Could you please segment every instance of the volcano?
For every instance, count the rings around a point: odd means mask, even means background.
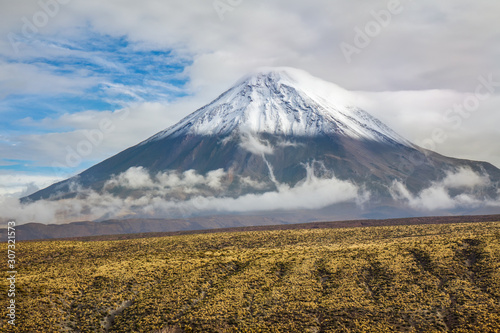
[[[27,197],[22,201],[53,200],[83,198],[90,193],[134,200],[134,205],[151,204],[152,199],[179,204],[196,199],[202,209],[206,202],[225,202],[224,211],[238,210],[238,199],[261,200],[253,209],[273,210],[273,199],[284,201],[294,195],[300,196],[301,190],[308,191],[302,198],[306,201],[311,195],[317,203],[311,208],[319,208],[342,202],[360,202],[374,206],[392,202],[417,208],[436,197],[449,202],[436,208],[452,208],[498,203],[500,170],[489,163],[450,158],[417,146],[356,105],[356,96],[334,84],[314,77],[303,71],[289,68],[271,68],[259,70],[246,76],[212,102],[189,115],[176,124],[140,143],[121,152],[69,179],[52,185]],[[276,208],[288,206],[279,203]]]

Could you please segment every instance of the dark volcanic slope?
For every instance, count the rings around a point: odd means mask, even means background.
[[[492,179],[500,179],[500,170],[488,163],[450,158],[416,147],[411,147],[396,143],[359,140],[335,134],[312,137],[290,137],[267,134],[262,134],[258,137],[273,147],[274,153],[265,156],[257,155],[242,148],[240,137],[194,136],[168,137],[132,147],[86,170],[76,177],[56,184],[30,195],[27,199],[32,200],[47,199],[60,193],[64,196],[71,195],[70,185],[73,180],[86,187],[101,191],[106,180],[133,167],[143,166],[153,174],[169,170],[183,171],[192,169],[202,174],[221,168],[240,177],[249,177],[256,181],[267,182],[271,188],[268,163],[273,167],[274,174],[278,182],[293,185],[306,177],[306,169],[303,165],[320,163],[322,167],[317,171],[332,171],[338,179],[353,181],[358,184],[366,184],[371,191],[384,196],[388,196],[387,189],[393,180],[400,180],[405,182],[409,190],[415,193],[427,187],[433,182],[444,177],[446,171],[455,170],[461,167],[467,167],[480,174],[485,173]],[[238,182],[238,178],[234,178],[230,193],[224,193],[230,196],[242,195]],[[490,188],[490,195],[494,195],[494,188]],[[289,142],[289,145],[279,145],[283,142]]]

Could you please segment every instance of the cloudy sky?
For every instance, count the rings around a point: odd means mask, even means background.
[[[359,93],[359,105],[414,142],[449,156],[488,161],[500,168],[500,25],[498,18],[500,3],[489,0],[397,1],[299,0],[144,0],[140,1],[124,0],[0,0],[0,195],[20,196],[77,173],[173,124],[184,116],[214,99],[247,72],[262,66],[289,66],[303,69],[314,75]]]

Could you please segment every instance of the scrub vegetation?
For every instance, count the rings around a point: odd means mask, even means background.
[[[299,332],[500,332],[500,222],[378,227],[341,229],[316,229],[234,232],[106,241],[61,241],[21,242],[17,244],[18,266],[16,302],[16,325],[14,329],[4,317],[0,323],[1,332]],[[7,285],[4,280],[0,294],[1,305],[7,303]]]

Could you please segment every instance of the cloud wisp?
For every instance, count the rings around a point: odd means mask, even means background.
[[[468,168],[459,168],[458,170],[447,172],[446,177],[443,179],[434,183],[417,194],[412,194],[402,182],[398,181],[394,181],[390,189],[391,196],[396,200],[405,204],[414,209],[421,211],[435,211],[443,209],[466,208],[472,208],[485,206],[500,207],[500,194],[496,200],[488,198],[484,195],[483,191],[491,182],[488,176],[479,174]]]

